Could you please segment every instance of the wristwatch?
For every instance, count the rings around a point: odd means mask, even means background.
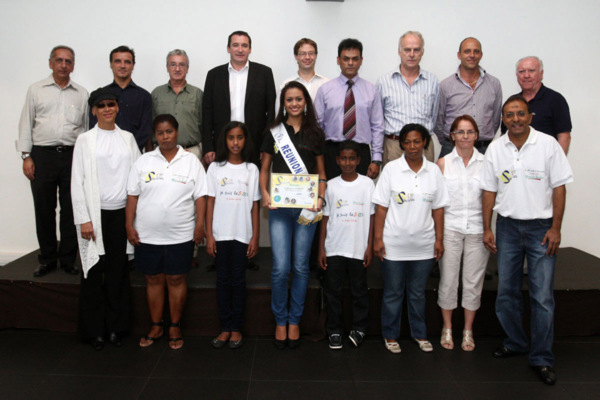
[[[30,157],[32,155],[29,153],[22,153],[21,157],[22,159],[23,160],[24,160]]]
[[[382,161],[372,161],[372,163],[380,167],[382,165]]]

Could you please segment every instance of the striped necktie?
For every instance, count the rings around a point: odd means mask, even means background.
[[[347,91],[345,95],[344,108],[343,131],[345,138],[349,140],[353,139],[356,134],[356,121],[355,100],[352,88],[352,85],[355,83],[351,80],[347,80],[348,87]]]

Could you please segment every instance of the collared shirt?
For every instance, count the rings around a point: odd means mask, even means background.
[[[202,110],[202,103],[203,93],[201,89],[187,83],[181,91],[176,95],[169,83],[156,87],[151,93],[152,101],[152,116],[153,118],[160,114],[172,114],[177,120],[179,124],[178,137],[178,144],[185,148],[195,146],[201,142]]]
[[[530,109],[533,114],[531,124],[537,131],[545,133],[556,138],[560,133],[571,132],[572,128],[569,106],[565,98],[559,93],[551,89],[546,87],[542,84],[535,96],[528,102]],[[506,132],[506,128],[503,123],[501,128],[502,132]],[[518,94],[523,95],[522,91]]]
[[[396,69],[380,77],[376,84],[381,96],[385,125],[384,131],[386,135],[398,135],[403,126],[409,123],[417,123],[426,127],[432,136],[438,113],[440,84],[436,76],[422,69],[411,86],[401,74],[400,65]]]
[[[480,76],[474,89],[460,77],[460,65],[456,72],[441,82],[440,87],[440,99],[439,112],[435,132],[439,140],[448,140],[451,126],[456,117],[467,114],[473,117],[477,123],[480,132],[479,140],[489,141],[493,139],[500,125],[501,120],[502,92],[500,81],[480,67]]]
[[[231,121],[245,122],[245,98],[247,85],[249,66],[249,61],[247,61],[246,65],[239,71],[232,67],[231,61],[228,65],[230,98],[231,114]]]
[[[478,234],[483,233],[482,206],[482,193],[480,182],[484,156],[476,148],[466,167],[455,147],[451,153],[444,157],[445,162],[443,174],[450,198],[450,204],[445,208],[444,219],[444,228],[450,230],[459,232],[463,234]]]
[[[118,101],[119,110],[115,122],[120,129],[127,131],[133,134],[140,149],[145,147],[151,135],[152,127],[152,98],[149,92],[137,85],[132,81],[123,89],[114,81],[105,87],[109,89],[119,96]],[[90,126],[95,126],[97,119],[90,111]]]
[[[65,88],[61,88],[54,80],[53,76],[51,75],[45,79],[35,83],[29,87],[19,123],[19,136],[16,149],[20,152],[30,152],[33,145],[40,146],[74,146],[77,136],[87,130],[88,124],[88,107],[87,103],[88,93],[83,87],[70,80]]]
[[[502,136],[490,144],[485,154],[481,185],[483,190],[497,193],[494,210],[503,216],[521,220],[547,219],[553,217],[553,189],[573,181],[572,170],[564,152],[556,140],[548,135],[543,134],[530,127],[529,136],[519,151],[511,141],[508,133]]]
[[[296,74],[284,80],[280,86],[280,91],[289,81],[296,81],[303,84],[307,89],[313,101],[316,97],[319,88],[325,83],[329,81],[329,78],[327,78],[322,75],[316,73],[309,81],[305,81],[297,72]]]
[[[141,242],[154,245],[184,243],[192,240],[195,226],[195,201],[207,194],[207,185],[205,171],[197,157],[180,146],[176,155],[169,163],[158,149],[144,154],[135,162],[130,171],[127,186],[128,195],[139,196],[134,224]]]
[[[372,161],[381,161],[383,150],[383,135],[384,121],[380,95],[375,86],[362,78],[355,76],[352,88],[355,100],[356,110],[356,135],[352,140],[356,142],[371,145]],[[318,122],[324,131],[326,140],[337,142],[344,141],[343,128],[344,107],[345,95],[348,88],[347,78],[341,74],[338,78],[326,82],[319,90],[314,102]]]
[[[386,216],[383,233],[383,239],[385,247],[386,259],[394,261],[417,260],[434,258],[435,226],[431,210],[442,208],[449,204],[449,197],[441,171],[436,165],[428,161],[423,156],[423,165],[416,174],[409,166],[403,154],[402,157],[388,163],[384,168],[378,180],[373,197],[372,202],[388,209]]]

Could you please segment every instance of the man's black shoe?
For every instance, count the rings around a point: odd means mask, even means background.
[[[41,264],[34,270],[33,275],[35,277],[42,277],[49,273],[50,272],[56,269],[57,267],[56,263],[51,263],[53,264]]]
[[[493,356],[494,358],[498,358],[498,359],[502,358],[506,358],[510,357],[524,354],[523,352],[519,352],[511,350],[504,346],[500,346],[494,351]]]
[[[556,382],[556,375],[552,367],[546,366],[531,366],[532,369],[536,372],[538,376],[541,381],[548,385],[554,385]]]

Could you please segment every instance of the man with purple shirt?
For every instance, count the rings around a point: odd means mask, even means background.
[[[361,42],[355,39],[345,39],[338,45],[338,53],[337,62],[341,70],[340,76],[329,81],[320,87],[314,102],[319,124],[324,130],[326,142],[325,161],[326,174],[328,179],[338,176],[341,172],[336,162],[337,148],[341,142],[347,139],[355,141],[361,148],[360,155],[361,161],[356,171],[373,179],[379,175],[381,165],[383,149],[383,135],[384,121],[380,95],[374,85],[358,76],[358,72],[363,61],[362,52],[363,48]]]

